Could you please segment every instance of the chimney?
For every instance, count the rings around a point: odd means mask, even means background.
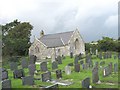
[[[43,35],[44,37],[44,31],[42,29],[40,33],[40,39]]]

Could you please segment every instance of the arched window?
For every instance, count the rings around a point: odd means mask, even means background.
[[[35,48],[35,52],[37,53],[41,52],[39,50],[39,47],[37,45]]]
[[[77,38],[75,41],[75,49],[79,49],[79,40]]]

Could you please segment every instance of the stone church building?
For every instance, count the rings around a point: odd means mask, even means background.
[[[73,54],[74,55],[78,54],[82,53],[80,54],[85,54],[85,46],[84,41],[79,32],[77,28],[75,31],[62,32],[62,33],[49,34],[45,35],[43,30],[42,32],[41,30],[40,37],[41,38],[35,38],[33,43],[32,44],[29,49],[29,55],[34,55],[38,58],[36,59],[41,59],[50,58],[54,59],[59,55],[69,56],[71,51]]]

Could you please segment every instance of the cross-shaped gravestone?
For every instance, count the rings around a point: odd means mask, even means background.
[[[33,76],[25,76],[27,77],[22,77],[22,84],[25,85],[34,85],[34,80]]]
[[[7,80],[3,80],[2,83],[2,89],[7,88],[9,88],[7,89],[11,88],[11,80],[5,79]]]
[[[18,66],[16,62],[11,62],[10,64],[10,68],[11,70],[15,70],[18,69]]]
[[[47,72],[42,74],[41,73],[42,81],[43,82],[51,81],[51,72]]]
[[[99,81],[98,68],[96,67],[94,67],[92,71],[92,81],[93,83],[97,83]]]
[[[28,62],[24,57],[21,62],[22,66],[22,68],[28,68]]]
[[[80,72],[80,64],[75,64],[74,66],[75,72]]]
[[[65,73],[68,75],[72,74],[71,73],[71,67],[70,66],[66,66],[65,69]]]
[[[58,68],[58,63],[55,61],[53,61],[52,64],[52,68],[53,70]]]
[[[56,75],[57,79],[63,78],[62,77],[62,71],[60,70],[56,70]]]
[[[13,74],[14,78],[21,78],[25,76],[24,74],[24,70],[22,69],[18,69],[20,70],[14,70]]]
[[[83,80],[82,81],[82,88],[89,88],[90,84],[90,78],[88,77]]]
[[[47,62],[42,62],[40,65],[41,72],[42,70],[44,72],[48,70],[47,67]]]
[[[37,57],[35,55],[31,55],[29,58],[29,64],[35,64]]]
[[[35,64],[31,64],[28,66],[29,72],[29,74],[33,76],[36,69],[36,65]]]

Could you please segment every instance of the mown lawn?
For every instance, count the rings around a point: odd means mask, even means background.
[[[86,77],[90,77],[91,81],[91,85],[97,88],[118,88],[118,73],[114,73],[114,72],[110,75],[106,77],[103,77],[103,67],[108,65],[109,62],[113,62],[113,66],[114,68],[114,63],[118,63],[118,59],[114,60],[114,58],[103,60],[101,60],[95,56],[92,57],[93,65],[96,61],[100,62],[101,61],[105,61],[105,65],[102,66],[102,68],[99,68],[99,76],[101,83],[99,84],[93,84],[92,81],[92,68],[90,68],[86,70],[82,70],[82,64],[80,67],[80,71],[79,73],[74,71],[74,66],[71,67],[72,73],[70,75],[66,75],[65,72],[62,72],[62,79],[65,80],[69,80],[73,82],[73,84],[69,86],[63,86],[59,85],[59,88],[82,88],[81,84],[82,80],[86,78]],[[51,83],[45,82],[41,82],[41,80],[35,80],[35,85],[31,86],[23,86],[22,84],[22,80],[20,79],[14,79],[13,76],[13,72],[9,69],[7,69],[9,73],[9,78],[12,82],[12,88],[39,88],[41,86],[53,85]],[[59,63],[58,68],[64,71],[65,66],[69,63],[74,62],[74,58],[71,59],[68,55],[66,58],[62,60],[62,64],[60,64]],[[52,76],[52,79],[56,79],[56,75],[54,71],[50,68],[52,68],[51,65],[51,61],[49,61],[47,67],[48,65],[48,70],[53,72],[51,72]],[[3,67],[8,68],[9,68],[9,66],[8,62],[7,62],[3,64]],[[29,69],[24,69],[25,75],[26,76],[28,76],[29,75],[28,70]],[[33,77],[37,78],[41,78],[41,71],[37,77],[36,75]],[[38,64],[36,64],[37,70],[40,70],[40,65]],[[19,65],[19,70],[21,67],[21,65]],[[84,61],[85,63],[85,59],[83,59]],[[28,57],[25,58],[28,59]],[[113,84],[110,84],[111,83]]]

